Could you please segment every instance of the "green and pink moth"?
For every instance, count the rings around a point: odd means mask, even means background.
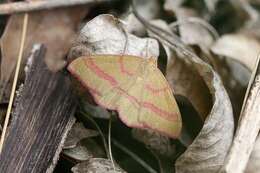
[[[170,137],[177,138],[181,131],[182,123],[179,109],[173,95],[173,93],[168,83],[162,73],[157,67],[157,62],[155,58],[144,59],[140,57],[125,55],[92,55],[90,56],[77,58],[69,64],[68,69],[74,77],[76,77],[89,91],[92,95],[96,103],[108,109],[117,111],[121,120],[128,126],[130,127],[146,129],[152,129]]]

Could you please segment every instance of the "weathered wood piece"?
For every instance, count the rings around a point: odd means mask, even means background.
[[[61,72],[55,73],[50,72],[45,64],[44,60],[45,50],[43,46],[39,46],[37,50],[34,51],[32,60],[33,62],[27,73],[25,83],[20,92],[16,104],[14,112],[12,116],[12,121],[9,128],[9,131],[4,143],[3,150],[0,156],[0,172],[7,173],[33,173],[52,172],[54,166],[57,161],[58,155],[61,149],[67,133],[74,122],[73,114],[75,110],[76,106],[75,98],[72,91],[70,83],[70,79]]]
[[[253,149],[260,127],[260,68],[259,57],[258,61],[248,86],[247,93],[245,97],[244,104],[242,108],[238,125],[234,139],[228,156],[226,162],[225,166],[221,172],[228,173],[243,173],[245,169],[251,153]]]
[[[107,2],[111,0],[52,0],[48,1],[44,0],[40,0],[38,1],[31,1],[23,2],[25,1],[19,2],[8,3],[2,4],[0,6],[0,15],[1,15],[26,12],[33,11],[48,9],[51,9],[61,7],[66,7],[78,5],[88,5],[95,4],[103,2]]]

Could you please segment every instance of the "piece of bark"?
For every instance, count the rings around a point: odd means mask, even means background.
[[[51,9],[61,7],[67,7],[79,5],[90,5],[104,2],[108,2],[111,0],[61,0],[51,1],[41,0],[39,1],[32,1],[34,2],[29,1],[21,2],[17,2],[1,4],[0,7],[0,15],[1,15],[26,12],[42,10]]]
[[[247,164],[246,168],[245,173],[258,173],[260,169],[260,163],[259,165],[260,159],[260,136],[258,136],[256,141],[254,145],[254,147]]]
[[[70,79],[61,72],[54,73],[49,71],[44,61],[46,49],[39,45],[32,55],[32,66],[26,69],[27,76],[24,85],[19,93],[9,130],[8,134],[5,140],[2,152],[0,156],[0,168],[1,172],[10,173],[33,173],[52,172],[54,166],[58,159],[59,152],[60,152],[67,133],[75,121],[73,116],[76,106],[75,98],[70,83]]]
[[[247,93],[245,97],[244,104],[242,108],[238,125],[234,139],[229,153],[225,162],[226,163],[222,171],[224,173],[242,173],[244,172],[251,153],[253,149],[260,127],[260,106],[259,108],[260,100],[260,67],[259,58],[253,74],[252,75],[251,80],[248,86]]]

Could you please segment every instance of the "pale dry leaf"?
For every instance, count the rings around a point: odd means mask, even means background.
[[[247,34],[237,33],[239,34],[230,34],[224,35],[217,40],[211,48],[212,52],[216,54],[222,56],[226,56],[227,58],[231,58],[238,61],[244,65],[249,69],[252,71],[255,65],[256,60],[259,55],[260,51],[260,44],[258,40],[254,36]]]
[[[235,113],[238,117],[243,101],[243,97],[245,93],[245,89],[242,84],[249,80],[249,76],[246,77],[245,71],[241,71],[242,68],[236,68],[234,73],[230,73],[233,69],[235,63],[231,63],[227,64],[227,62],[223,57],[217,56],[210,51],[211,46],[214,44],[215,39],[219,38],[217,31],[209,24],[198,16],[198,14],[193,9],[187,8],[179,8],[176,14],[179,24],[180,36],[183,42],[188,45],[192,46],[196,45],[201,49],[196,49],[197,55],[206,62],[213,66],[214,70],[216,70],[221,77],[223,81],[224,85],[227,90],[233,104],[232,104]],[[191,24],[191,22],[182,23],[182,21],[188,21],[188,19],[200,19],[198,20],[194,20]],[[243,77],[244,81],[239,80],[235,77]],[[171,66],[171,61],[169,61],[169,65]],[[191,67],[187,69],[192,69]]]
[[[66,149],[62,151],[62,155],[63,154],[67,157],[77,161],[85,161],[91,159],[89,158],[93,158],[93,156],[90,152],[86,147],[79,144],[79,145],[74,148]]]
[[[110,165],[112,165],[110,160],[102,158],[91,158],[93,159],[89,159],[89,160],[78,164],[71,169],[73,173],[127,173],[124,170],[117,165],[116,166],[116,170]]]
[[[260,138],[259,135],[254,145],[254,148],[251,154],[246,168],[245,173],[259,173],[260,171],[260,163],[259,165],[260,161]]]
[[[215,28],[208,23],[208,22],[201,18],[195,10],[190,8],[179,8],[176,12],[177,21],[170,24],[171,28],[174,29],[178,26],[180,37],[183,42],[195,50],[197,55],[206,62],[207,62],[214,67],[212,68],[218,69],[217,63],[218,59],[214,57],[210,51],[210,49],[215,40],[215,39],[219,38],[218,32],[214,29]]]
[[[206,27],[201,24],[202,20],[204,23],[208,23],[201,18],[199,18],[199,16],[196,12],[196,11],[190,8],[179,8],[176,12],[177,22],[181,23],[179,25],[179,27],[180,37],[183,42],[188,45],[198,45],[201,49],[205,51],[209,49],[213,43],[214,41],[214,39],[212,35]],[[188,22],[189,17],[190,18],[197,18],[201,21],[199,22]]]
[[[170,46],[172,50],[177,51],[186,55],[186,57],[178,59],[181,61],[184,61],[194,67],[201,76],[206,84],[212,96],[213,104],[212,108],[205,121],[201,131],[195,139],[183,154],[176,160],[175,167],[176,173],[211,173],[218,172],[223,165],[227,154],[231,145],[233,137],[234,124],[233,117],[232,109],[230,101],[225,89],[217,73],[209,65],[204,62],[193,53],[189,51],[178,37],[172,33],[169,35],[167,31],[163,33],[166,34],[167,32],[167,37],[160,33],[158,28],[156,31],[155,37],[156,37],[166,46]]]
[[[152,57],[157,58],[159,54],[159,47],[157,41],[153,39],[149,38],[139,38],[133,35],[126,32],[122,23],[118,19],[111,15],[107,14],[103,14],[96,17],[87,23],[82,29],[73,47],[71,48],[69,56],[70,60],[81,56],[93,54],[97,55],[100,54],[124,54],[138,56],[146,58]]]
[[[89,129],[86,129],[82,123],[75,123],[72,127],[67,136],[64,144],[63,149],[67,149],[76,147],[77,143],[83,139],[86,138],[94,137],[99,135],[99,133],[97,131]]]
[[[185,0],[165,0],[164,6],[164,10],[165,10],[171,13],[175,13],[181,6],[184,1]]]
[[[70,8],[50,10],[46,11],[34,12],[30,13],[29,17],[27,33],[26,38],[22,64],[25,65],[28,56],[33,44],[38,43],[43,43],[47,48],[46,58],[45,60],[47,65],[51,70],[56,71],[60,69],[65,66],[66,62],[64,58],[72,43],[75,33],[80,22],[86,14],[88,10],[82,7],[70,7]],[[20,40],[22,29],[23,15],[14,15],[10,17],[1,40],[1,47],[2,57],[1,64],[0,93],[4,93],[4,100],[10,97],[9,96],[11,84],[10,83],[13,78],[13,75],[20,44]]]
[[[137,0],[139,1],[135,1],[135,6],[138,11],[140,11],[140,14],[148,20],[150,20],[154,19],[159,16],[160,10],[160,4],[159,0]],[[136,35],[141,36],[145,35],[146,31],[145,28],[139,21],[135,16],[133,13],[131,13],[125,17],[121,17],[124,22],[125,27],[128,32]]]

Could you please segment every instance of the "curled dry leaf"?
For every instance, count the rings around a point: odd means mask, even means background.
[[[171,28],[174,29],[178,26],[179,31],[181,40],[187,45],[194,49],[199,57],[210,64],[216,69],[218,69],[218,62],[216,61],[220,61],[215,57],[214,57],[210,51],[210,48],[214,42],[216,38],[220,37],[219,36],[216,30],[206,21],[201,18],[200,17],[194,9],[188,8],[179,8],[176,12],[177,21],[170,24]]]
[[[169,62],[168,60],[167,65],[166,77],[176,94],[178,94],[187,97],[192,104],[198,112],[202,119],[204,120],[207,116],[210,111],[211,105],[212,107],[212,102],[210,93],[205,83],[192,64],[186,62],[181,60],[180,59],[174,52],[170,51],[166,51],[169,58]]]
[[[202,129],[191,145],[187,149],[184,154],[179,157],[176,163],[176,169],[177,173],[188,172],[194,172],[192,173],[201,172],[199,173],[217,172],[223,164],[226,155],[232,142],[233,130],[234,125],[233,120],[232,108],[227,94],[224,88],[218,75],[207,65],[201,61],[201,62],[194,58],[195,59],[188,59],[196,69],[203,78],[209,89],[212,95],[213,101],[213,105],[211,110],[209,114],[206,119]]]
[[[238,61],[247,67],[248,69],[253,70],[256,61],[260,51],[260,44],[258,40],[253,36],[248,34],[239,33],[237,34],[230,34],[224,35],[217,40],[211,48],[211,49],[215,54],[228,57]]]
[[[205,119],[207,116],[209,112],[212,105],[211,96],[209,92],[208,88],[203,80],[203,79],[198,73],[195,68],[191,63],[182,60],[177,56],[181,56],[182,55],[176,53],[176,52],[171,51],[167,46],[164,46],[166,51],[167,57],[166,79],[167,79],[175,94],[185,96],[191,103],[199,114],[201,118],[201,119]],[[170,32],[170,30],[166,23],[160,20],[157,20],[152,22],[154,25],[162,27]],[[153,33],[150,34],[153,35]]]
[[[252,152],[248,161],[247,166],[245,172],[246,173],[258,173],[260,169],[260,163],[259,165],[260,161],[260,138],[259,135],[254,145],[254,148]]]
[[[73,173],[127,173],[117,165],[115,165],[116,167],[114,171],[114,168],[112,166],[111,161],[107,159],[99,158],[92,158],[87,161],[80,163],[73,167],[72,170]]]
[[[179,38],[175,35],[157,27],[152,27],[146,23],[146,25],[155,35],[165,46],[170,46],[172,50],[177,51],[186,55],[186,57],[182,59],[177,59],[180,61],[184,61],[190,64],[194,67],[203,79],[212,95],[213,101],[213,105],[211,110],[205,121],[202,129],[191,145],[187,149],[177,160],[175,164],[176,173],[190,173],[188,172],[197,173],[211,173],[218,172],[223,165],[228,151],[230,146],[232,142],[234,125],[233,119],[233,115],[230,101],[228,96],[218,75],[212,68],[212,67],[205,63],[191,51],[189,51]]]
[[[80,22],[86,14],[87,10],[81,7],[70,8],[50,10],[47,11],[35,12],[30,13],[24,51],[22,64],[25,65],[28,56],[33,44],[38,43],[42,43],[46,46],[48,50],[46,54],[45,58],[46,63],[51,70],[56,71],[60,69],[65,66],[66,62],[64,58],[71,45],[74,36],[77,28]],[[10,85],[13,78],[12,75],[13,75],[20,44],[20,39],[22,30],[23,20],[23,15],[14,15],[10,17],[8,22],[3,35],[1,39],[1,46],[2,58],[1,62],[0,95],[4,94],[2,102],[9,98],[11,87]]]
[[[63,148],[62,154],[69,158],[74,160],[78,162],[81,161],[85,161],[91,159],[89,158],[98,157],[105,157],[105,154],[103,150],[94,140],[88,138],[80,141],[74,148],[64,149]]]
[[[82,140],[82,139],[92,137],[97,136],[100,134],[97,131],[89,129],[86,129],[82,123],[75,123],[69,132],[67,136],[66,140],[64,144],[63,149],[67,149],[76,147],[77,143]]]

